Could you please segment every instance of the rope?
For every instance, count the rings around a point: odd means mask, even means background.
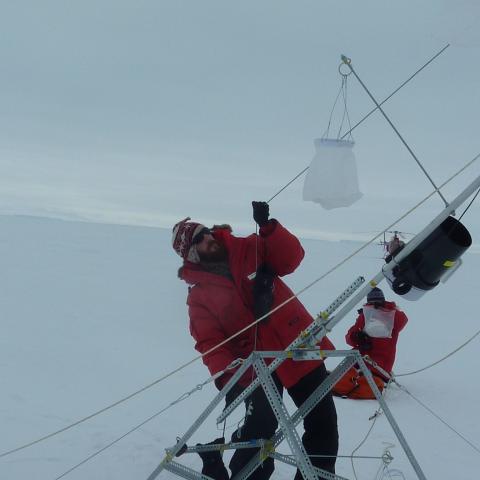
[[[446,235],[450,237],[455,230],[460,227],[461,224],[460,221],[468,210],[469,210],[475,200],[480,192],[480,188],[474,196],[462,213],[460,216],[447,233],[448,234]]]
[[[387,385],[392,382],[416,401],[424,408],[468,444],[480,454],[480,449],[463,435],[450,425],[431,409],[412,394],[402,385],[396,381],[396,377],[412,375],[426,370],[438,364],[454,354],[464,347],[480,334],[480,329],[469,339],[453,351],[432,364],[418,370],[402,374],[392,374],[391,376],[382,369],[382,374],[388,377],[389,381]],[[368,358],[364,359],[377,368],[378,366],[375,362]]]
[[[366,441],[371,433],[375,425],[378,415],[375,414],[374,417],[373,421],[367,433],[363,439],[357,447],[353,450],[351,456],[350,454],[350,459],[353,473],[356,480],[358,480],[354,464],[354,456],[355,452],[359,450],[363,445]],[[378,409],[376,413],[380,411]]]
[[[333,115],[337,102],[339,98],[342,93],[344,85],[343,82],[343,77],[342,79],[342,83],[340,87],[336,97],[332,108],[330,114],[328,123],[327,128],[322,137],[323,138],[328,137]]]
[[[442,423],[470,446],[478,453],[480,453],[480,448],[474,444],[458,431],[444,420],[430,408],[424,403],[417,398],[412,394],[403,386],[395,382],[399,388],[407,394],[418,403],[425,409]]]
[[[190,360],[175,369],[136,391],[105,407],[58,430],[25,444],[10,450],[0,453],[1,458],[27,448],[51,438],[83,423],[127,401],[140,394],[179,372],[209,354],[226,344],[266,318],[302,294],[314,285],[339,268],[348,261],[378,239],[384,232],[391,229],[397,224],[426,202],[442,188],[453,180],[477,160],[480,156],[480,153],[471,160],[442,184],[395,221],[350,255],[299,291],[283,302],[266,314],[245,327],[230,337],[213,347],[203,354],[195,356]]]
[[[458,221],[462,220],[461,219],[469,209],[472,205],[475,200],[479,194],[480,193],[480,189],[479,189],[474,196],[459,218]]]
[[[30,447],[47,440],[81,424],[109,410],[114,408],[140,394],[179,372],[202,357],[200,356],[195,358],[140,389],[103,408],[89,415],[78,420],[73,423],[53,432],[28,443],[5,452],[0,453],[0,458],[4,457]]]
[[[354,464],[354,458],[355,458],[354,454],[364,445],[371,433],[375,425],[378,418],[382,412],[381,408],[378,408],[375,413],[368,419],[373,421],[367,433],[363,439],[355,449],[351,452],[350,458],[352,469],[355,479],[358,480]],[[391,379],[387,382],[381,396],[386,396],[386,391],[387,393],[388,388],[393,380]],[[384,457],[381,458],[384,460]]]
[[[203,382],[197,385],[191,390],[183,394],[164,408],[146,419],[139,424],[108,444],[86,458],[54,479],[59,480],[111,447],[126,437],[174,406],[182,402],[195,393],[203,389],[203,387],[215,380],[227,371],[234,368],[244,361],[242,359],[237,359],[222,371],[210,377]]]
[[[258,225],[256,222],[255,225],[255,271],[258,272],[258,242],[259,234]],[[248,406],[245,410],[243,421],[243,423],[245,426],[251,407],[253,408],[253,401],[254,400],[250,399]],[[255,351],[257,349],[258,327],[258,322],[255,326],[254,339],[254,346],[253,350]],[[253,367],[251,371],[251,376],[250,383],[252,383],[255,375]],[[241,430],[240,424],[241,422],[240,420],[237,425],[237,434],[239,434]],[[224,430],[226,427],[226,417],[224,423]],[[255,281],[257,280],[255,276]]]
[[[352,455],[322,455],[316,454],[318,455],[307,455],[311,458],[352,458]],[[373,456],[360,455],[356,456],[353,456],[353,458],[358,459],[366,459],[383,460],[384,456]],[[287,456],[294,457],[294,455],[284,455]]]
[[[341,124],[337,135],[337,139],[340,139],[341,131],[343,127],[344,123],[345,117],[347,118],[348,127],[349,129],[345,136],[349,135],[349,139],[353,141],[353,137],[351,133],[352,130],[350,118],[347,106],[348,86],[348,75],[342,74],[342,80],[343,88],[342,92],[344,107],[344,111]]]
[[[395,383],[399,388],[409,395],[428,411],[466,442],[480,454],[480,449],[442,419],[428,407],[415,397],[403,386],[396,381],[396,377],[407,376],[422,372],[440,363],[456,353],[472,341],[480,334],[480,329],[476,333],[465,342],[454,350],[437,361],[427,366],[417,370],[401,374],[394,374],[390,375],[384,370],[378,367],[378,365],[371,359],[367,356],[364,357],[364,360],[378,370],[389,379],[384,390],[386,392],[388,387],[391,383]],[[352,465],[352,469],[355,477],[357,479],[353,461],[353,454],[363,445],[373,429],[376,419],[381,411],[379,408],[374,415],[374,422],[367,433],[367,434],[360,444],[352,453],[351,461]],[[381,465],[377,473],[377,477],[383,471],[383,477],[386,473],[390,475],[391,471],[385,470],[385,465]],[[466,210],[468,209],[473,202],[472,200]],[[403,475],[400,471],[398,474]],[[474,198],[478,195],[478,191]]]
[[[417,164],[423,172],[434,188],[437,189],[439,195],[447,208],[449,204],[425,168],[397,128],[393,123],[377,101],[368,88],[363,82],[353,68],[350,60],[343,56],[341,57],[344,62],[350,69],[362,87],[381,113],[387,122],[391,127]]]
[[[387,386],[392,382],[416,401],[424,408],[457,435],[480,454],[480,449],[463,435],[450,425],[431,409],[412,394],[402,385],[396,381],[396,377],[412,375],[426,370],[438,364],[454,354],[464,347],[480,334],[480,329],[473,336],[453,351],[432,364],[420,369],[410,372],[402,374],[394,374],[390,375],[382,369],[380,369],[382,374],[389,378]],[[365,360],[376,368],[378,368],[377,364],[369,358],[365,358]],[[353,461],[352,466],[353,468]]]
[[[300,172],[291,180],[275,194],[266,202],[269,203],[274,199],[296,180],[306,172],[309,168],[309,166],[308,166],[305,168]]]
[[[395,478],[401,479],[402,480],[406,480],[405,475],[400,470],[396,469],[390,469],[388,464],[383,463],[380,466],[375,477],[375,480],[383,480],[385,479],[392,480]]]
[[[382,106],[385,103],[392,97],[408,83],[418,74],[431,63],[447,49],[451,44],[447,44],[428,61],[401,84],[387,97],[378,105]],[[353,126],[351,130],[342,136],[342,139],[346,137],[349,134],[375,112],[377,111],[377,107],[373,107],[369,113],[365,115],[362,119]]]
[[[378,104],[381,106],[385,103],[409,82],[448,48],[450,45],[449,43],[438,52],[427,62],[394,90],[391,94]],[[267,201],[269,203],[293,183],[306,172],[310,168],[307,166]],[[340,138],[343,139],[348,135],[351,135],[352,132],[378,109],[378,107],[375,107],[359,121],[347,132]],[[326,132],[328,134],[328,127]]]
[[[407,376],[419,373],[431,368],[436,365],[440,363],[456,353],[463,348],[469,343],[475,339],[480,333],[480,329],[476,333],[465,342],[457,348],[437,361],[420,369],[405,373],[397,374],[394,375],[394,377],[398,377]]]

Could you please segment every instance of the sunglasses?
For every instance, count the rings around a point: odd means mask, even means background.
[[[201,243],[204,239],[205,235],[209,235],[211,234],[211,230],[210,229],[205,227],[193,237],[192,242],[193,245]]]

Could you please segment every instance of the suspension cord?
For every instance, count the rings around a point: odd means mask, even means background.
[[[420,369],[404,373],[394,375],[395,378],[398,377],[408,376],[422,372],[431,368],[442,362],[456,353],[463,348],[472,341],[480,334],[480,329],[476,333],[465,342],[454,350],[437,361]]]
[[[418,74],[431,63],[447,49],[451,44],[447,44],[428,61],[401,84],[388,96],[378,105],[382,106],[385,103],[392,97],[408,83]],[[343,139],[359,126],[362,123],[375,112],[379,109],[375,106],[372,110],[363,117],[362,117],[360,121],[355,124],[348,132],[340,138]]]
[[[328,123],[327,128],[324,133],[322,137],[323,138],[328,137],[329,135],[330,128],[332,121],[334,112],[339,98],[343,91],[344,87],[343,75],[341,73],[342,77],[342,81],[341,85],[339,89],[332,108],[330,114]],[[342,123],[343,125],[343,121],[342,119]],[[341,125],[340,128],[341,130]]]
[[[258,224],[255,223],[256,227],[255,228],[255,239],[256,243],[255,250],[255,272],[258,272],[258,243],[259,233]],[[257,344],[258,324],[258,322],[255,326],[254,346],[254,350],[256,350]],[[254,376],[254,372],[252,368],[252,376],[251,380],[253,381]],[[256,278],[256,276],[254,280],[255,282]]]
[[[291,180],[275,194],[266,202],[269,203],[274,199],[281,193],[289,186],[293,183],[306,172],[309,168],[309,166],[308,166],[305,168],[300,172]]]
[[[378,367],[377,363],[368,358],[364,359],[389,379],[387,385],[393,383],[412,398],[436,418],[480,454],[480,449],[463,435],[450,425],[425,404],[408,391],[408,389],[399,383],[396,379],[398,377],[412,375],[426,370],[438,364],[454,354],[464,347],[480,334],[480,329],[473,336],[460,346],[453,351],[436,362],[423,368],[410,372],[402,374],[390,374],[384,370]]]
[[[373,102],[377,108],[382,114],[401,141],[423,172],[430,182],[434,188],[438,190],[439,195],[445,204],[446,208],[449,205],[447,201],[436,185],[435,183],[422,164],[416,155],[387,115],[370,91],[360,78],[351,64],[351,59],[347,58],[346,56],[342,55],[341,57],[344,63],[348,66],[355,77],[364,89]]]
[[[341,131],[343,127],[345,118],[347,119],[349,136],[349,140],[353,141],[353,138],[351,134],[352,130],[350,118],[347,106],[348,86],[348,75],[344,74],[340,74],[342,75],[342,83],[343,87],[342,92],[344,108],[343,114],[342,121],[337,134],[337,139],[340,139]]]
[[[479,189],[474,196],[459,218],[458,221],[462,220],[461,219],[469,209],[472,205],[475,200],[479,194],[480,193],[480,189]]]
[[[437,419],[454,433],[460,438],[473,448],[477,453],[480,453],[480,448],[474,444],[458,431],[444,420],[429,407],[424,403],[408,391],[404,386],[400,385],[396,382],[397,386],[414,400]]]
[[[364,445],[371,433],[379,416],[380,416],[382,412],[381,408],[378,408],[375,412],[369,419],[373,421],[366,435],[358,445],[352,452],[350,456],[350,460],[353,473],[356,480],[358,480],[354,464],[354,458],[355,458],[354,454]],[[389,386],[393,381],[393,379],[389,379],[381,395],[385,397]]]
[[[255,250],[255,272],[259,273],[258,272],[258,246],[259,230],[258,225],[259,224],[255,223],[255,243],[256,241]],[[245,410],[243,421],[243,425],[246,425],[247,417],[250,413],[252,407],[253,409],[253,401],[251,398]],[[253,351],[256,351],[257,347],[258,327],[258,323],[256,323],[254,333],[254,344]],[[250,383],[252,383],[255,375],[253,367],[251,371],[251,376]],[[242,422],[238,422],[237,427],[237,436],[239,436],[241,427],[240,424]],[[226,417],[223,424],[226,425]],[[255,276],[254,283],[256,280]]]
[[[149,417],[145,420],[92,454],[55,478],[55,480],[59,480],[97,456],[140,428],[153,420],[169,409],[185,400],[195,393],[203,389],[203,387],[219,378],[224,372],[234,369],[243,362],[243,359],[236,359],[225,369],[208,378],[203,382],[197,385],[191,390],[182,394],[178,398],[162,409]]]
[[[451,44],[447,44],[421,67],[402,83],[388,96],[381,102],[379,104],[380,106],[385,103],[415,77],[424,69],[446,50]],[[310,168],[307,166],[267,201],[269,203],[293,183],[306,172]],[[379,109],[375,107],[358,121],[349,131],[344,134],[341,138],[342,139],[349,135],[360,125],[375,112]]]
[[[375,415],[374,413],[374,416],[373,421],[367,433],[360,443],[359,444],[352,452],[350,456],[350,460],[353,473],[356,480],[358,480],[354,464],[354,460],[355,456],[354,455],[364,444],[367,440],[372,431],[379,416],[379,415],[376,414],[380,411],[378,409]]]

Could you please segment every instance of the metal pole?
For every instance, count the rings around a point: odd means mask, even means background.
[[[379,104],[380,106],[384,104],[411,80],[439,56],[451,45],[447,44],[438,52],[427,62],[407,79]],[[378,107],[375,107],[359,121],[348,131],[340,138],[343,139],[346,137],[378,109]]]
[[[295,456],[298,469],[305,480],[317,480],[316,472],[307,453],[298,433],[295,428],[290,415],[284,404],[266,364],[263,358],[255,358],[253,365],[262,385],[265,395],[268,400],[280,427],[289,445],[292,452]]]
[[[376,398],[396,435],[415,472],[420,480],[427,480],[418,462],[406,440],[390,410],[387,405],[374,380],[370,371],[365,364],[363,359],[359,353],[357,353],[357,362],[369,385]]]
[[[351,59],[345,56],[346,55],[341,55],[341,58],[344,64],[347,65],[356,78],[379,110],[402,142],[421,169],[435,189],[437,190],[439,195],[445,204],[445,206],[449,206],[447,201],[434,182],[413,151],[395,126],[391,121],[384,111],[381,106],[374,97],[355,71],[351,64]]]
[[[387,97],[379,104],[382,105],[385,103],[394,95],[408,83],[419,73],[425,68],[446,50],[451,44],[447,44],[421,67],[398,87]],[[290,185],[301,176],[310,168],[307,166],[266,202],[269,203],[281,193]],[[378,109],[375,107],[359,121],[347,132],[341,138],[343,139],[348,135],[362,123],[372,114]]]

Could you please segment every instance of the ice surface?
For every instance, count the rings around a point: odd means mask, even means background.
[[[162,229],[81,223],[26,217],[4,216],[0,218],[1,311],[0,360],[1,393],[0,400],[0,451],[5,451],[63,427],[135,391],[196,356],[188,330],[188,320],[185,302],[186,287],[175,275],[180,262],[170,246],[170,231]],[[118,437],[208,377],[207,369],[199,361],[126,403],[45,442],[0,459],[0,479],[51,480]],[[465,254],[463,267],[448,281],[416,302],[406,302],[389,292],[385,281],[382,286],[388,299],[395,300],[411,319],[399,338],[396,372],[402,373],[428,365],[458,347],[478,329],[477,312],[479,254]],[[145,479],[160,461],[166,447],[173,445],[215,394],[215,388],[210,385],[66,476],[71,479]],[[403,385],[470,440],[479,446],[478,400],[480,389],[476,374],[478,338],[457,354],[428,371],[399,379]],[[398,389],[393,387],[386,398],[428,479],[478,479],[479,454]],[[381,247],[374,245],[301,296],[312,315],[324,308],[359,274],[369,277],[378,271],[381,264]],[[302,266],[286,280],[296,290],[305,286],[359,246],[354,242],[303,241],[307,254]],[[338,400],[341,454],[350,454],[366,434],[377,402]],[[384,416],[379,418],[368,440],[356,454],[380,456],[386,443],[394,444],[392,468],[401,470],[407,479],[416,478]],[[358,459],[355,463],[358,479],[373,479],[381,461]],[[206,442],[220,435],[213,416],[190,442]],[[355,312],[338,324],[331,337],[338,348],[345,348],[344,334],[355,318]],[[293,469],[279,464],[274,479],[293,479]],[[353,478],[349,459],[338,460],[338,474]],[[196,456],[181,458],[188,465],[200,466]],[[238,416],[228,421],[227,434],[234,429]],[[159,478],[174,478],[167,471]],[[286,444],[279,451],[289,453]]]

